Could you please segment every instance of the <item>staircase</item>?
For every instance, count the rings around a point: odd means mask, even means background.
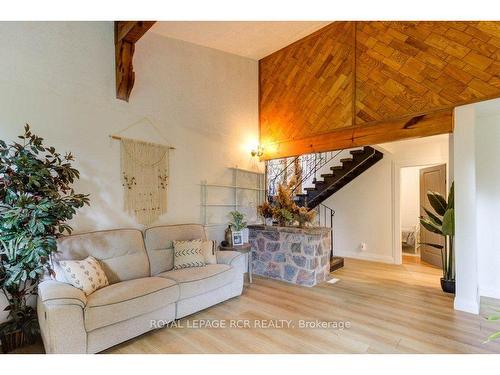
[[[312,182],[313,186],[304,188],[306,193],[296,195],[297,204],[310,208],[314,208],[324,201],[336,192],[346,185],[383,158],[383,154],[372,147],[367,146],[362,149],[349,151],[352,157],[340,159],[340,165],[330,166],[330,173],[321,174],[322,181],[315,178]]]
[[[293,188],[295,202],[300,206],[304,206],[317,211],[317,225],[332,229],[331,246],[333,251],[334,246],[333,241],[334,218],[335,211],[323,203],[328,198],[383,158],[383,154],[372,147],[367,146],[360,149],[355,149],[304,155],[294,158],[270,160],[266,162],[267,189],[267,198],[272,203],[277,193],[277,188],[280,183],[290,183],[292,178],[296,178],[296,183]],[[343,267],[343,258],[334,255],[332,251],[330,262],[330,272]],[[316,177],[320,173],[321,180]],[[338,165],[337,159],[341,158]],[[345,157],[347,153],[351,157]]]

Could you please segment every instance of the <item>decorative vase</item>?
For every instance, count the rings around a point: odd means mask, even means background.
[[[443,292],[455,294],[455,280],[446,280],[443,278],[440,279]]]
[[[225,240],[227,243],[229,248],[233,246],[232,234],[232,230],[230,224],[227,229],[225,231]]]

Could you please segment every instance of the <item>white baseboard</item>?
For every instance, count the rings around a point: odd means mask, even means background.
[[[464,299],[456,297],[455,296],[454,303],[454,309],[457,310],[466,312],[478,315],[480,310],[480,305],[479,300],[473,299]]]
[[[498,299],[500,300],[500,290],[496,289],[486,288],[480,288],[479,291],[480,296],[485,297],[491,298]]]
[[[393,256],[379,254],[366,252],[350,252],[334,251],[334,255],[348,258],[352,258],[364,260],[374,261],[378,262],[394,264],[395,262]]]

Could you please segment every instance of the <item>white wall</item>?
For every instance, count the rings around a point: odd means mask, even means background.
[[[490,101],[491,102],[476,105],[475,149],[476,155],[476,203],[477,225],[478,273],[478,279],[480,295],[500,299],[500,223],[499,219],[500,207],[500,152],[499,148],[500,142],[500,100]]]
[[[433,137],[383,144],[375,147],[384,152],[383,159],[332,196],[324,203],[336,211],[334,225],[335,247],[334,251],[336,255],[392,263],[401,263],[401,257],[400,248],[401,244],[400,229],[399,201],[400,191],[399,186],[400,168],[410,166],[422,166],[445,163],[448,161],[448,135],[441,135]],[[360,251],[362,241],[367,246],[365,251]]]
[[[400,200],[401,224],[402,228],[413,228],[419,224],[420,208],[420,169],[423,168],[418,166],[416,167],[406,167],[401,169],[401,184],[400,190],[401,196]]]
[[[455,130],[453,138],[454,172],[455,179],[456,233],[455,245],[456,251],[456,289],[455,308],[461,310],[477,314],[480,310],[480,295],[500,299],[500,227],[498,216],[500,209],[500,157],[500,98],[475,104],[459,107],[455,111]]]
[[[123,226],[136,226],[135,220],[124,212],[119,161],[119,143],[111,140],[108,136],[147,116],[161,129],[161,135],[144,123],[124,133],[125,136],[163,143],[162,136],[176,148],[171,157],[171,181],[168,193],[168,213],[161,218],[162,223],[200,222],[200,180],[230,183],[228,167],[237,165],[247,169],[260,167],[250,158],[248,144],[258,140],[258,66],[256,61],[148,33],[137,43],[134,61],[136,81],[129,103],[115,99],[115,67],[113,22],[20,22],[0,23],[0,48],[3,52],[0,61],[0,139],[11,140],[21,133],[24,124],[29,122],[35,132],[60,151],[71,151],[76,157],[76,166],[81,172],[81,179],[76,185],[76,191],[91,194],[91,206],[80,211],[71,224],[77,232]],[[217,231],[213,236],[221,236],[223,231]]]
[[[456,294],[454,303],[455,309],[477,314],[479,310],[478,275],[477,258],[477,220],[476,179],[475,108],[474,104],[455,108],[455,123],[453,148],[454,152],[455,206],[455,253],[456,275]]]

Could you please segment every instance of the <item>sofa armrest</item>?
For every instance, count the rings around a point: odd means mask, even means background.
[[[245,254],[235,251],[216,251],[217,264],[226,264],[232,267],[237,269],[241,274],[247,272],[247,266]],[[252,253],[247,253],[249,257]]]
[[[87,302],[87,299],[83,291],[69,284],[53,280],[47,280],[42,282],[38,286],[38,296],[42,303],[53,305],[78,305],[83,308],[84,308]]]
[[[87,352],[87,333],[84,326],[84,311],[87,299],[83,291],[69,284],[52,280],[42,281],[38,286],[37,314],[46,353],[55,353],[59,354],[66,353],[79,354]]]

